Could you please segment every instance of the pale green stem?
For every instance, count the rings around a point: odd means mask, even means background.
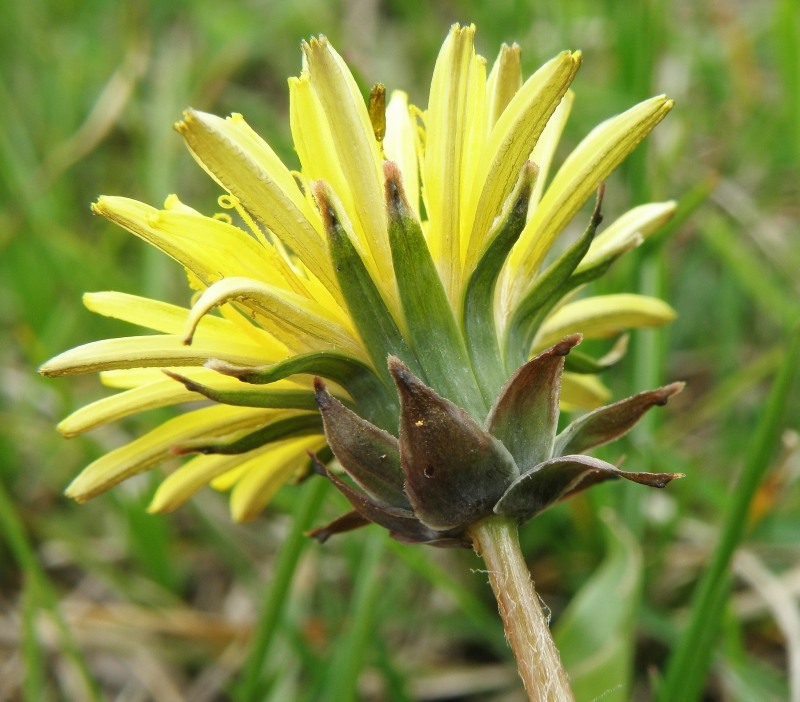
[[[520,550],[516,523],[511,519],[500,517],[489,517],[471,526],[469,532],[475,552],[482,557],[486,565],[490,583],[496,598],[508,641],[515,656],[519,673],[531,702],[573,702],[574,698],[538,596],[534,588],[529,570]]]

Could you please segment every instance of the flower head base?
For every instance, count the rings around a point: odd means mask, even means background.
[[[435,67],[427,111],[410,106],[405,93],[376,91],[367,107],[347,66],[323,37],[304,43],[302,75],[289,81],[291,130],[301,170],[292,172],[238,114],[224,119],[190,109],[176,127],[197,161],[225,191],[218,203],[226,212],[208,218],[170,195],[162,210],[120,197],[101,197],[92,209],[168,254],[184,268],[195,297],[187,308],[114,292],[88,293],[84,303],[93,311],[153,329],[157,334],[99,341],[68,351],[42,365],[45,376],[95,372],[119,393],[75,412],[58,426],[68,437],[152,408],[210,400],[98,459],[78,476],[66,492],[81,502],[174,456],[196,454],[164,480],[149,509],[159,512],[173,510],[206,484],[230,490],[235,519],[255,517],[281,485],[308,466],[307,451],[319,452],[327,441],[367,496],[357,498],[414,523],[409,540],[445,541],[478,511],[514,504],[513,493],[555,470],[547,461],[566,461],[545,439],[516,436],[506,419],[523,401],[506,379],[533,355],[573,332],[596,338],[620,336],[627,328],[662,325],[675,315],[666,303],[637,295],[577,296],[582,289],[672,215],[674,202],[639,206],[599,233],[601,195],[585,233],[553,260],[546,260],[554,241],[605,179],[667,113],[673,103],[663,96],[652,98],[595,128],[549,179],[552,158],[572,102],[569,87],[581,63],[580,53],[562,52],[522,83],[518,47],[504,47],[490,72],[474,48],[474,28],[455,25],[445,41]],[[559,394],[563,405],[590,408],[602,404],[608,393],[594,374],[605,365],[584,357],[569,361],[557,394],[546,370],[548,418],[555,413],[552,397]],[[470,483],[480,484],[447,514],[424,499],[430,485],[461,479],[448,465],[440,434],[445,426],[469,448]],[[378,447],[407,473],[398,491],[397,469],[376,489],[375,461],[361,455]],[[595,476],[611,474],[584,459],[571,462]],[[312,386],[315,375],[332,384],[332,396]],[[419,426],[407,415],[420,411]],[[424,476],[429,462],[436,477]]]
[[[401,402],[400,441],[353,413],[329,394],[321,380],[316,380],[317,400],[322,412],[327,440],[343,469],[362,490],[357,490],[316,462],[317,470],[327,476],[352,504],[354,511],[311,533],[322,542],[334,534],[373,522],[388,529],[393,537],[401,541],[442,546],[472,546],[467,528],[490,515],[512,517],[521,524],[555,503],[600,482],[621,478],[652,487],[663,487],[682,474],[625,472],[606,462],[581,454],[585,451],[613,440],[627,432],[651,406],[666,404],[668,398],[681,390],[684,384],[676,383],[589,412],[556,435],[559,400],[565,357],[581,338],[574,334],[547,349],[520,368],[504,386],[482,427],[461,409],[426,386],[394,357],[388,362]]]

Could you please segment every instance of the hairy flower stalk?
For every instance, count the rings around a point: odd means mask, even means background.
[[[682,386],[676,383],[605,406],[609,394],[597,375],[624,356],[625,330],[664,324],[675,314],[660,300],[632,294],[589,296],[585,287],[672,216],[674,202],[642,204],[601,230],[602,182],[670,110],[672,102],[656,96],[597,126],[551,176],[553,155],[573,101],[569,87],[581,63],[580,53],[562,52],[522,82],[519,47],[504,46],[487,76],[485,60],[474,52],[474,27],[452,27],[435,65],[427,110],[410,106],[406,94],[376,86],[366,102],[346,65],[323,36],[303,44],[303,72],[289,81],[291,129],[300,169],[291,171],[238,114],[225,119],[190,109],[176,128],[197,161],[223,190],[218,203],[224,211],[208,218],[171,194],[161,210],[123,197],[101,197],[92,209],[163,251],[183,267],[194,295],[187,308],[116,292],[89,293],[83,300],[90,310],[152,329],[155,334],[94,342],[59,355],[40,368],[48,377],[98,371],[104,384],[121,391],[72,413],[58,427],[69,437],[153,408],[201,403],[90,464],[66,490],[82,502],[175,456],[189,458],[165,478],[149,507],[154,513],[174,510],[207,484],[231,492],[231,511],[238,521],[255,517],[284,483],[312,472],[328,477],[354,509],[312,533],[318,540],[375,522],[403,542],[475,548],[485,559],[530,699],[568,699],[568,687],[516,541],[516,527],[553,504],[597,483],[620,478],[660,488],[677,475],[627,472],[584,453],[622,435],[653,405],[662,405]],[[555,241],[595,192],[596,204],[585,231],[555,253]],[[573,351],[582,337],[618,340],[601,360]],[[559,413],[563,408],[586,411],[557,433]]]

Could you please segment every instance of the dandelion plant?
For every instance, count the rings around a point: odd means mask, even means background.
[[[120,292],[89,292],[83,299],[89,310],[151,329],[157,333],[98,341],[63,353],[41,366],[46,376],[99,372],[103,384],[120,391],[72,413],[58,427],[68,437],[152,408],[181,405],[175,417],[93,462],[66,489],[80,503],[177,455],[186,461],[163,480],[148,509],[169,513],[206,485],[229,492],[235,520],[256,518],[281,486],[293,478],[328,479],[352,504],[351,511],[311,532],[322,543],[336,534],[375,523],[404,543],[474,548],[483,558],[530,699],[571,699],[571,693],[518,545],[517,527],[549,506],[597,483],[619,478],[661,488],[677,475],[628,472],[585,453],[624,434],[651,406],[662,405],[681,388],[679,382],[606,405],[610,394],[596,375],[623,355],[621,342],[602,360],[572,350],[584,339],[619,338],[630,328],[660,326],[675,316],[661,300],[633,294],[586,295],[586,286],[672,216],[674,202],[642,204],[601,229],[604,180],[668,113],[673,103],[664,96],[653,97],[595,127],[551,176],[554,153],[573,102],[570,86],[581,64],[581,53],[562,51],[523,82],[519,46],[503,46],[490,71],[474,46],[475,27],[452,26],[436,61],[426,110],[409,104],[407,94],[376,85],[365,100],[343,59],[323,36],[303,43],[301,76],[289,80],[291,133],[301,168],[291,171],[238,113],[225,119],[189,108],[176,127],[193,156],[220,187],[219,212],[208,217],[171,194],[161,209],[122,197],[102,196],[92,210],[160,249],[184,267],[192,297],[186,308]],[[567,241],[560,236],[593,197],[595,205],[582,233]],[[586,410],[559,432],[559,412],[564,408]]]

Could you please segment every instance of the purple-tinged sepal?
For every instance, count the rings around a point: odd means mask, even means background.
[[[346,407],[329,393],[321,379],[316,378],[314,382],[317,403],[322,414],[324,429],[329,446],[348,475],[371,497],[383,503],[409,510],[411,506],[404,492],[404,476],[400,461],[399,442],[395,437],[362,418]]]
[[[354,484],[333,473],[315,459],[316,472],[329,478],[355,509],[310,534],[319,540],[372,523],[385,527],[396,540],[440,546],[470,546],[470,526],[494,514],[522,523],[554,504],[603,481],[622,479],[660,489],[683,474],[630,472],[582,453],[624,435],[652,406],[661,405],[683,388],[683,383],[675,383],[619,401],[579,417],[558,435],[559,403],[566,357],[582,338],[574,333],[542,352],[518,369],[501,389],[482,427],[468,412],[434,391],[395,356],[389,358],[388,368],[399,395],[399,440],[356,414],[328,393],[320,379],[315,380],[316,397],[330,448]]]
[[[502,389],[490,412],[485,425],[490,434],[500,440],[513,457],[521,473],[525,473],[536,465],[551,457],[559,416],[559,403],[562,377],[566,356],[581,340],[581,335],[573,334],[539,354],[516,371]]]
[[[582,453],[588,450],[615,440],[629,431],[651,407],[666,405],[669,398],[682,390],[685,384],[681,382],[676,382],[666,386],[634,395],[607,406],[603,406],[580,417],[567,426],[556,438],[553,452],[554,456]]]
[[[671,480],[684,476],[678,473],[651,473],[622,471],[611,464],[596,458],[582,455],[569,455],[551,459],[540,464],[521,476],[511,484],[494,508],[496,514],[516,518],[521,524],[555,503],[600,482],[621,478],[652,487],[664,488]]]
[[[405,543],[421,543],[439,546],[458,546],[469,547],[469,542],[460,531],[436,530],[430,528],[418,520],[413,511],[391,506],[374,499],[346,483],[326,468],[316,457],[312,457],[315,470],[328,478],[350,503],[356,512],[361,516],[361,520],[351,513],[342,516],[325,526],[312,531],[309,535],[323,542],[333,534],[351,530],[370,523],[374,523],[388,530],[391,537]]]
[[[492,513],[493,506],[511,482],[520,474],[511,455],[501,442],[486,431],[464,410],[435,392],[412,373],[399,359],[390,358],[388,366],[398,388],[401,406],[400,429],[400,458],[405,477],[405,490],[416,514],[422,523],[436,530],[462,528]]]

